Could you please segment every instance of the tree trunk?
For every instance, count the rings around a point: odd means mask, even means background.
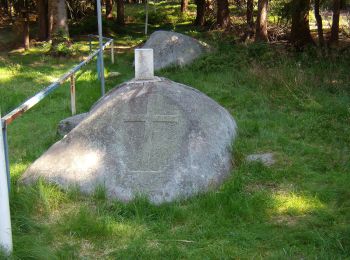
[[[113,11],[114,1],[112,0],[106,0],[106,18],[109,19],[113,19]]]
[[[69,36],[66,5],[65,0],[49,0],[49,8],[50,30],[50,35],[49,35],[52,40],[52,45],[54,46],[58,44],[67,40]]]
[[[13,13],[12,15],[13,8],[12,1],[9,1],[8,3],[9,11],[10,12],[8,12],[11,23],[13,22]]]
[[[9,7],[8,2],[8,0],[2,0],[1,2],[1,6],[3,10],[3,11],[7,16],[9,12],[8,11]]]
[[[254,0],[247,0],[247,7],[246,14],[247,24],[249,28],[253,28],[254,26]]]
[[[38,22],[39,31],[38,33],[38,37],[40,41],[44,41],[48,39],[48,1],[46,0],[38,0],[37,3]]]
[[[256,23],[256,32],[255,41],[258,42],[268,42],[267,22],[268,1],[269,0],[258,0],[258,11]]]
[[[50,0],[51,4],[51,11],[53,18],[52,29],[52,33],[57,35],[58,34],[59,34],[65,37],[69,35],[68,27],[67,14],[66,5],[65,0]]]
[[[117,20],[118,24],[123,25],[125,24],[124,11],[124,0],[117,0]]]
[[[320,0],[315,0],[314,11],[315,16],[317,25],[318,34],[319,44],[321,48],[323,48],[325,44],[324,43],[323,26],[322,22],[322,18],[319,11],[320,5]]]
[[[22,10],[23,28],[23,46],[25,50],[28,50],[30,48],[30,44],[29,27],[29,19],[28,4],[28,0],[23,2],[24,5]]]
[[[183,13],[187,12],[188,6],[188,0],[181,0],[181,13]]]
[[[329,42],[330,44],[337,43],[339,39],[339,25],[340,11],[340,7],[341,1],[339,0],[333,0],[333,16],[332,21],[331,34]]]
[[[228,28],[231,24],[230,20],[229,5],[228,0],[217,0],[217,24],[219,28],[223,28],[224,29]]]
[[[196,14],[195,25],[199,26],[203,26],[205,23],[205,19],[206,1],[204,0],[196,0]]]
[[[97,0],[93,0],[94,14],[97,15]]]
[[[312,38],[310,33],[309,22],[309,18],[310,0],[293,0],[292,3],[292,20],[291,37],[291,41],[294,45],[295,47],[300,48],[308,44],[314,44],[314,42]]]
[[[13,1],[13,4],[12,4],[14,11],[14,15],[20,17],[21,15],[21,11],[24,5],[24,0],[20,0],[22,1]]]

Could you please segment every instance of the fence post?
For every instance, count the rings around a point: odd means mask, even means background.
[[[3,122],[1,127],[2,129],[2,137],[4,148],[6,168],[7,179],[8,185],[8,189],[10,192],[11,187],[10,176],[10,168],[9,164],[8,149],[7,132],[7,126],[5,122]]]
[[[101,0],[97,0],[97,11],[98,25],[99,43],[99,53],[100,61],[99,59],[100,64],[101,76],[100,80],[101,82],[101,96],[104,96],[105,92],[105,87],[104,68],[104,62],[103,57],[104,59],[103,52],[103,45],[102,26],[102,15],[101,4]]]
[[[5,147],[5,140],[3,135],[3,131],[0,131],[0,247],[6,251],[4,253],[11,254],[13,249],[12,240],[11,220],[10,216],[9,197],[9,191],[7,173],[7,163]],[[0,126],[3,130],[5,126],[2,120],[0,114]]]
[[[114,40],[112,40],[111,43],[111,61],[113,65],[114,63]]]
[[[89,50],[91,53],[92,49],[92,44],[91,37],[89,34],[88,38],[89,36]]]
[[[149,0],[146,0],[145,5],[145,11],[146,15],[145,20],[145,35],[149,34],[148,33],[148,8]]]
[[[75,77],[73,73],[70,77],[70,86],[71,102],[71,109],[72,115],[75,115],[76,113],[76,98],[75,81]]]

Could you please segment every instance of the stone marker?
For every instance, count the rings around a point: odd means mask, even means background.
[[[168,31],[157,31],[152,33],[147,41],[142,48],[154,50],[154,69],[159,71],[159,69],[171,66],[183,66],[190,63],[204,53],[210,49],[208,45],[188,36],[179,33]]]
[[[21,179],[25,183],[31,183],[41,177],[64,188],[77,185],[83,192],[90,193],[94,192],[97,186],[104,185],[109,197],[129,201],[138,195],[144,195],[156,204],[190,196],[218,186],[229,175],[232,164],[231,149],[232,142],[236,134],[236,124],[230,114],[216,102],[197,90],[164,78],[153,77],[147,80],[133,80],[116,87],[97,102],[83,121],[60,141],[55,144],[28,168]],[[141,77],[136,73],[136,79]],[[152,64],[145,61],[144,64]]]
[[[135,80],[145,80],[152,79],[154,78],[154,74],[153,53],[153,49],[135,49]]]

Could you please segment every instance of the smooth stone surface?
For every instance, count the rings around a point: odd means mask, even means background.
[[[157,70],[167,67],[172,66],[183,66],[190,63],[204,53],[210,49],[208,45],[188,36],[182,34],[169,31],[157,31],[152,33],[147,41],[142,48],[150,48],[154,50],[154,69]]]
[[[83,120],[87,117],[88,113],[81,113],[83,114],[78,114],[74,116],[61,120],[58,125],[57,131],[59,135],[64,136],[67,134],[74,128]]]
[[[135,62],[134,60],[135,66],[135,79],[138,80],[146,80],[153,79],[154,75],[153,53],[153,49],[135,49]]]
[[[216,102],[197,90],[163,78],[156,78],[147,82],[130,81],[115,88],[95,104],[87,117],[63,139],[55,144],[28,168],[21,179],[25,183],[31,183],[41,177],[64,188],[77,185],[83,192],[90,193],[95,192],[96,186],[105,185],[108,197],[130,202],[136,195],[144,195],[156,204],[190,196],[217,187],[230,173],[232,162],[231,150],[232,142],[236,135],[236,123],[230,114]]]
[[[260,162],[265,165],[268,166],[274,165],[275,161],[273,153],[263,153],[261,154],[253,154],[249,155],[246,157],[246,161],[251,162]]]

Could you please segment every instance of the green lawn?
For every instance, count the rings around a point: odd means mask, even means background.
[[[57,122],[70,115],[69,85],[66,83],[41,103],[9,126],[9,139],[12,181],[11,205],[14,245],[13,259],[113,259],[158,258],[215,259],[242,258],[345,259],[350,258],[350,54],[346,51],[323,58],[314,50],[298,53],[288,51],[283,47],[273,47],[265,45],[239,45],[214,33],[198,34],[215,46],[215,51],[200,59],[188,67],[163,70],[157,74],[194,87],[207,94],[228,109],[237,121],[239,134],[234,146],[234,158],[235,166],[231,176],[218,190],[183,201],[154,206],[143,200],[139,200],[126,204],[105,199],[104,190],[97,190],[94,196],[87,197],[74,190],[66,192],[43,182],[29,188],[16,183],[24,170],[59,138],[56,133]],[[48,84],[79,61],[83,57],[65,58],[53,58],[45,54],[47,46],[38,46],[27,52],[0,53],[0,103],[2,112],[7,112]],[[77,80],[77,109],[79,113],[87,111],[100,95],[99,83],[96,76],[96,63],[90,63]],[[112,71],[120,72],[121,76],[113,78],[106,77],[107,90],[133,77],[132,50],[117,54],[114,66],[106,55],[106,75]],[[244,159],[246,155],[261,152],[273,152],[278,162],[270,168],[257,163],[246,163]],[[134,45],[144,38],[136,33],[131,36],[121,34],[118,44]],[[83,55],[87,54],[87,42],[79,42],[74,47]],[[179,29],[193,35],[197,34],[189,27],[184,26]]]

